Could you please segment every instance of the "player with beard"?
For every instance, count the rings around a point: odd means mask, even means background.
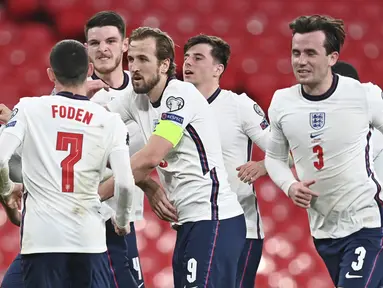
[[[93,102],[104,105],[132,89],[129,72],[123,70],[122,63],[123,55],[127,48],[126,29],[124,21],[120,15],[111,11],[102,11],[91,17],[85,25],[86,44],[89,57],[94,66],[94,73],[87,83],[88,94]],[[130,218],[132,222],[130,223],[131,233],[123,237],[116,234],[110,219],[117,205],[114,197],[107,200],[103,210],[106,218],[107,244],[111,269],[111,287],[144,287],[144,281],[139,259],[134,222],[143,218],[143,191],[136,186],[133,209],[133,213]],[[17,256],[9,268],[4,278],[2,288],[15,287],[13,288],[23,287],[21,276],[20,256]],[[128,138],[130,154],[132,154],[141,149],[144,144],[138,125],[131,120],[127,125],[129,133]],[[11,171],[17,177],[13,178],[17,182],[21,182],[20,156],[15,155],[12,159]],[[1,106],[0,120],[6,122],[10,111]],[[10,219],[17,224],[17,211],[8,209]],[[60,90],[59,83],[54,89]],[[111,169],[108,174],[111,175]]]
[[[246,227],[242,209],[237,199],[237,195],[230,188],[223,160],[219,133],[211,108],[203,96],[194,85],[175,79],[174,46],[173,40],[165,33],[160,30],[147,27],[141,27],[134,30],[129,37],[128,59],[133,81],[134,92],[112,101],[107,106],[110,111],[119,113],[124,121],[133,120],[139,124],[147,144],[130,159],[136,183],[147,177],[152,170],[156,167],[161,182],[166,191],[170,201],[177,210],[177,222],[172,225],[177,230],[177,238],[173,256],[174,288],[195,287],[235,287],[237,266],[245,241]],[[163,202],[158,200],[156,213],[161,217]]]

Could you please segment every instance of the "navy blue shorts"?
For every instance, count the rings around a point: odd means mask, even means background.
[[[3,288],[24,288],[23,276],[21,268],[21,256],[19,253],[17,256],[11,264],[8,269],[5,275],[4,276],[1,286]]]
[[[131,233],[124,237],[123,236],[119,236],[115,233],[113,225],[109,219],[106,223],[106,237],[107,241],[109,265],[112,272],[111,275],[111,288],[134,287],[144,288],[143,279],[138,253],[135,229],[133,221],[130,223]]]
[[[235,287],[238,262],[245,243],[246,231],[245,217],[241,215],[233,218],[222,220],[209,220],[194,222],[189,222],[177,227],[177,237],[173,257],[173,268],[174,288],[180,288],[202,287],[207,288],[231,288]]]
[[[109,277],[110,273],[108,264],[107,253],[102,253],[41,253],[35,254],[21,255],[21,265],[23,274],[24,288],[69,288],[109,288]]]
[[[246,239],[246,241],[241,254],[240,259],[238,263],[237,282],[236,288],[254,288],[255,284],[255,279],[258,267],[261,259],[263,246],[263,239]]]
[[[335,286],[345,288],[378,288],[383,278],[383,234],[381,228],[365,228],[346,237],[338,239],[314,239],[314,243],[319,254],[324,261]]]

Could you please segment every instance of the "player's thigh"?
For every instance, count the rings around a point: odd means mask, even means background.
[[[111,287],[110,282],[110,268],[108,264],[108,256],[106,252],[102,253],[74,253],[70,254],[70,262],[69,260],[71,288],[107,288]]]
[[[336,286],[339,280],[341,257],[345,240],[343,239],[336,240],[332,239],[314,239],[314,244],[319,255],[322,259],[326,267],[335,286]]]
[[[110,220],[106,222],[106,235],[108,263],[110,270],[109,276],[110,280],[111,288],[124,287],[136,287],[137,284],[131,271],[129,258],[128,257],[128,247],[126,239],[124,236],[120,236],[115,233],[113,225]]]
[[[24,284],[25,288],[63,288],[70,287],[69,279],[68,266],[68,261],[67,254],[63,253],[41,253],[37,254],[33,254],[21,255],[21,262],[23,277]]]
[[[255,283],[255,279],[258,267],[261,259],[263,246],[263,239],[246,239],[246,241],[239,260],[238,263],[237,278],[236,282],[237,284],[236,288],[254,288]]]
[[[377,288],[383,277],[382,270],[383,272],[383,258],[382,233],[380,228],[375,228],[373,229],[363,229],[351,236],[350,239],[345,248],[341,262],[338,287],[349,288]]]
[[[19,253],[8,268],[6,273],[4,276],[2,283],[0,287],[3,288],[24,288],[23,276],[22,272],[21,263],[21,256]]]
[[[187,287],[226,288],[231,288],[235,286],[238,262],[245,242],[246,226],[243,215],[232,218],[218,221],[204,221],[196,222],[187,235],[183,253],[181,256],[183,269],[181,285],[175,287],[189,288]]]
[[[137,244],[136,232],[135,229],[134,222],[131,222],[130,225],[131,232],[127,235],[125,236],[125,240],[127,244],[128,250],[128,254],[129,266],[131,273],[133,276],[139,288],[143,288],[145,287],[143,283],[144,283],[143,275],[141,267],[138,249]]]

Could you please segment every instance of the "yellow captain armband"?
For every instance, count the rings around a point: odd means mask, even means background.
[[[153,133],[153,135],[161,136],[173,144],[173,148],[174,147],[178,144],[181,139],[183,135],[183,128],[180,126],[174,123],[170,120],[160,120],[155,129]]]

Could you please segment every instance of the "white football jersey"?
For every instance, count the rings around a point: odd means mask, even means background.
[[[132,120],[138,123],[143,132],[145,141],[148,141],[160,119],[169,120],[178,125],[184,130],[182,139],[166,157],[157,169],[160,180],[168,195],[169,200],[177,208],[179,224],[204,220],[225,219],[241,215],[243,211],[234,192],[230,188],[224,166],[218,130],[212,110],[204,97],[192,84],[170,78],[161,98],[158,102],[151,104],[147,95],[132,93],[116,99],[108,104],[109,110],[120,114],[123,121]]]
[[[376,175],[379,180],[383,180],[383,134],[379,131],[376,130],[372,128],[371,143],[372,148],[373,152],[373,159]],[[382,97],[382,91],[380,87],[369,82],[370,83],[363,83],[367,90],[371,96],[372,97]]]
[[[252,239],[260,239],[264,238],[264,234],[257,201],[253,185],[246,184],[239,179],[236,168],[246,163],[251,160],[252,152],[253,142],[264,151],[265,151],[269,134],[268,123],[260,106],[251,99],[245,94],[239,95],[231,91],[218,89],[207,100],[210,105],[213,109],[218,125],[221,141],[223,157],[229,181],[232,191],[236,192],[240,203],[244,211],[247,229],[247,238]]]
[[[312,96],[305,94],[300,84],[276,91],[269,109],[269,113],[271,128],[271,136],[268,147],[266,160],[270,159],[285,158],[289,147],[292,152],[299,181],[310,180],[317,180],[310,188],[319,193],[319,197],[313,199],[308,210],[310,224],[312,235],[316,238],[341,238],[349,235],[363,228],[382,227],[381,213],[382,209],[381,186],[377,180],[372,162],[372,152],[370,148],[371,133],[370,124],[382,132],[383,128],[383,99],[371,94],[360,82],[348,77],[335,75],[332,87],[328,92],[320,96]],[[272,179],[282,187],[285,185],[279,179],[284,171],[267,169]],[[283,188],[286,194],[289,185]]]
[[[103,177],[109,155],[115,150],[126,149],[126,128],[118,114],[110,113],[100,106],[89,101],[87,97],[73,94],[68,92],[61,92],[54,96],[47,96],[28,98],[22,98],[16,107],[4,133],[10,133],[18,137],[22,142],[22,164],[23,180],[25,189],[22,225],[21,230],[21,254],[40,253],[101,253],[106,251],[106,242],[105,221],[99,211],[101,204],[98,192],[98,186]]]
[[[91,101],[104,106],[115,98],[120,97],[124,94],[128,93],[133,90],[130,78],[130,72],[124,70],[124,82],[122,86],[114,89],[110,88],[108,92],[104,89],[97,92],[91,99]],[[128,130],[129,136],[129,148],[131,156],[141,149],[142,149],[145,144],[139,127],[134,121],[127,121],[126,124]],[[132,209],[132,214],[130,218],[132,222],[143,219],[143,214],[144,192],[137,185],[134,197],[134,201]],[[104,202],[109,206],[115,211],[117,206],[116,199],[117,198],[113,197]],[[90,79],[96,80],[98,78],[94,73]]]

